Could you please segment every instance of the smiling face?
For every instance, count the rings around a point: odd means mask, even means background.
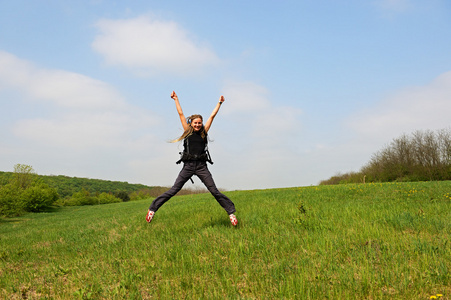
[[[191,125],[196,132],[201,130],[203,125],[202,123],[202,119],[200,118],[196,118],[191,121]]]

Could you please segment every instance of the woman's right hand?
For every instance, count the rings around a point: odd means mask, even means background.
[[[175,100],[178,100],[178,98],[174,90],[171,95],[171,98]]]

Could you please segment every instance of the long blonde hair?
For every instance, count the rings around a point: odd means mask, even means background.
[[[194,133],[194,129],[191,124],[194,119],[200,118],[202,121],[203,123],[203,119],[201,115],[197,114],[196,114],[188,117],[186,120],[188,127],[180,137],[170,142],[174,143],[183,140]],[[202,128],[200,129],[200,133],[202,138],[205,139],[207,138],[207,133],[203,124],[202,123]]]

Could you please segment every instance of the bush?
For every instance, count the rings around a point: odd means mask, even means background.
[[[115,203],[122,202],[122,200],[120,198],[116,197],[113,195],[109,193],[104,193],[106,192],[102,193],[96,197],[98,201],[98,204],[102,204]]]
[[[46,184],[41,183],[40,184],[34,185],[24,190],[21,196],[22,201],[24,210],[30,212],[38,212],[42,211],[51,207],[51,206],[59,197],[55,189],[51,188]]]
[[[58,195],[55,189],[51,188],[46,184],[36,181],[36,177],[33,168],[30,166],[21,164],[17,164],[14,168],[15,170],[10,182],[0,188],[0,216],[17,216],[22,214],[26,211],[33,212],[41,211],[48,208],[58,199]]]
[[[91,196],[89,192],[83,189],[82,191],[78,192],[73,194],[71,198],[70,205],[80,206],[87,205],[92,205],[99,204],[96,198],[92,196]]]
[[[75,193],[69,198],[61,199],[57,204],[61,206],[76,206],[91,205],[95,205],[121,202],[122,200],[114,196],[113,194],[104,192],[98,195],[93,195],[86,190],[82,190],[82,191]]]
[[[0,187],[0,216],[4,216],[8,217],[17,216],[23,213],[24,210],[22,201],[21,201],[23,190],[16,185],[10,183]]]
[[[151,189],[145,188],[147,189],[142,189],[138,191],[134,192],[132,192],[130,196],[130,200],[134,201],[137,200],[145,199],[153,197],[156,197],[152,191],[156,189],[155,188]]]
[[[27,211],[30,212],[38,212],[47,209],[58,199],[58,195],[55,189],[48,187],[48,185],[41,183],[38,184],[34,183],[26,189],[22,189],[20,185],[16,185],[15,181],[4,186],[0,187],[0,215],[8,217],[20,215]]]
[[[337,175],[333,176],[327,180],[322,180],[319,185],[332,185],[338,184],[359,183],[365,183],[366,178],[365,174],[364,176],[360,171],[359,173],[353,172],[343,174],[339,173]]]
[[[116,197],[120,199],[124,202],[126,202],[130,201],[130,197],[127,192],[123,191],[119,191],[116,195]]]

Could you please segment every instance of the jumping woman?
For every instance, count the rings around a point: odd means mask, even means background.
[[[207,167],[207,161],[211,162],[207,149],[208,137],[208,132],[216,115],[225,99],[221,96],[218,103],[206,123],[204,125],[202,115],[193,115],[187,118],[184,115],[176,93],[173,90],[171,97],[175,102],[176,108],[183,126],[184,132],[179,138],[172,142],[177,142],[183,140],[184,148],[181,158],[179,162],[183,162],[183,167],[171,189],[154,199],[150,206],[145,220],[150,223],[158,209],[166,202],[180,191],[186,182],[195,174],[200,179],[209,191],[228,214],[231,222],[234,227],[238,224],[237,217],[233,214],[236,212],[234,204],[229,198],[220,192],[217,188],[210,172]]]

